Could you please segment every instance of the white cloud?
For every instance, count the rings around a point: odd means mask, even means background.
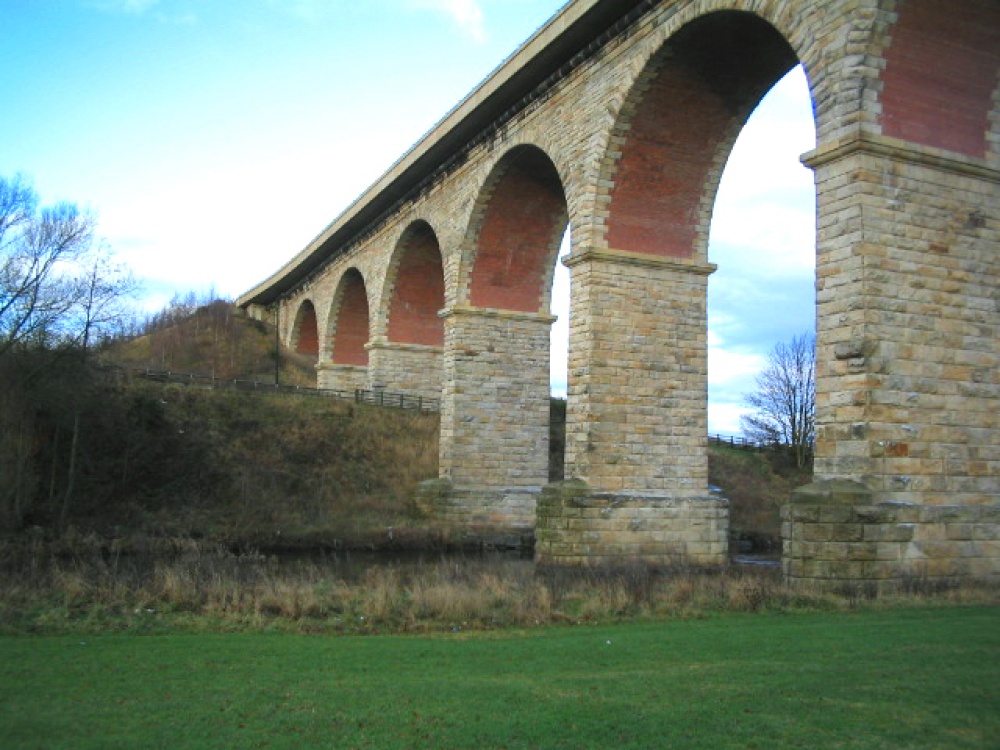
[[[737,275],[798,276],[813,276],[815,263],[815,190],[813,173],[795,157],[815,147],[815,129],[808,104],[808,87],[802,68],[796,68],[774,87],[742,130],[728,161],[719,188],[712,218],[709,259],[719,264],[721,277],[728,272],[732,263]]]
[[[713,317],[716,323],[714,330],[710,329],[708,335],[708,429],[710,434],[741,434],[740,416],[749,411],[744,399],[744,394],[753,390],[755,378],[766,362],[766,357],[745,344],[733,346],[721,332],[728,330],[730,321],[726,315],[716,313]]]
[[[709,403],[707,415],[709,434],[738,435],[742,434],[740,423],[740,416],[750,411],[746,406],[738,403],[713,401]]]
[[[198,23],[198,15],[191,11],[181,11],[167,12],[163,10],[159,0],[94,0],[87,5],[99,11],[110,13],[123,13],[136,16],[147,15],[162,24],[191,26]]]
[[[412,0],[415,7],[433,10],[445,13],[466,33],[478,42],[484,41],[486,37],[484,14],[478,0]]]
[[[558,318],[552,327],[550,338],[551,343],[550,376],[553,394],[565,397],[568,377],[569,316],[570,306],[570,272],[561,261],[570,251],[570,237],[568,226],[560,247],[559,258],[555,265],[551,297],[550,312]]]
[[[710,384],[721,384],[755,375],[762,369],[765,358],[755,353],[742,353],[738,351],[724,349],[717,345],[708,347],[708,371]]]
[[[815,213],[811,206],[802,209],[787,202],[783,204],[766,200],[745,202],[723,206],[717,212],[719,221],[713,225],[709,255],[711,260],[718,263],[722,271],[727,271],[726,264],[733,263],[741,268],[739,273],[766,274],[770,277],[781,276],[812,276],[815,271]]]
[[[370,156],[379,147],[380,132],[370,138],[329,145],[327,149],[311,149],[304,153],[293,150],[271,158],[234,163],[221,157],[217,161],[204,163],[201,170],[161,171],[153,189],[137,191],[131,199],[119,201],[101,212],[101,231],[138,275],[153,284],[185,291],[193,286],[192,279],[200,279],[203,285],[213,281],[222,293],[237,296],[269,276],[324,228],[338,208],[347,205],[380,171]],[[352,179],[329,181],[329,174],[351,175]],[[266,190],[273,185],[295,185],[295,189]]]
[[[144,13],[157,4],[160,0],[95,0],[89,4],[90,6],[102,11],[121,12],[136,14]]]

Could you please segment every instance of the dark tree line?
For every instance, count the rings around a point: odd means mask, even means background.
[[[23,175],[0,179],[0,521],[17,527],[43,506],[48,514],[64,521],[76,497],[84,455],[82,435],[83,416],[93,406],[94,388],[86,366],[89,354],[122,328],[136,284],[128,270],[115,263],[109,248],[95,237],[96,218],[69,202],[43,208],[34,189]]]

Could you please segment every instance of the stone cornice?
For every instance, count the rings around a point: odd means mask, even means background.
[[[356,365],[332,363],[326,362],[328,363],[319,363],[314,367],[318,371],[367,371],[367,366],[363,365]]]
[[[524,322],[533,322],[550,325],[556,321],[557,317],[549,314],[476,307],[464,305],[456,305],[440,311],[438,315],[444,319],[454,316],[472,316]]]
[[[814,170],[845,158],[860,154],[867,154],[889,158],[898,161],[938,169],[967,177],[1000,183],[1000,167],[991,165],[985,161],[961,154],[885,136],[865,130],[860,130],[856,134],[820,145],[815,149],[802,155],[800,159],[804,165]]]
[[[433,354],[440,354],[444,351],[443,347],[439,346],[410,343],[389,341],[385,339],[375,339],[365,344],[365,349],[370,350],[378,349],[383,350],[402,351]]]
[[[680,271],[706,276],[712,274],[717,268],[716,264],[678,258],[658,256],[612,249],[591,248],[579,253],[574,253],[563,259],[563,263],[566,267],[571,268],[584,262],[603,262],[624,265]]]

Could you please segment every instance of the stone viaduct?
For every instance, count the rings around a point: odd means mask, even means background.
[[[793,66],[803,64],[809,81],[819,145],[801,158],[814,171],[817,199],[817,440],[814,484],[799,491],[784,509],[784,570],[787,581],[890,588],[910,577],[1000,579],[1000,27],[998,0],[572,0],[301,252],[238,302],[254,316],[279,320],[283,340],[316,358],[320,388],[379,387],[442,398],[440,474],[421,489],[422,499],[442,523],[471,528],[535,530],[539,564],[588,565],[625,562],[723,564],[727,556],[728,503],[707,486],[706,335],[707,238],[715,193],[728,154],[747,117],[770,87]],[[552,271],[567,224],[570,232],[571,297],[566,482],[547,485],[550,303]]]

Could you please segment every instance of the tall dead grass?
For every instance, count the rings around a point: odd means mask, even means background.
[[[249,629],[274,628],[302,631],[352,633],[453,631],[676,617],[699,617],[714,612],[825,611],[868,606],[888,606],[897,601],[1000,602],[998,590],[963,587],[938,592],[932,597],[912,593],[871,601],[816,591],[788,590],[774,569],[732,569],[711,573],[680,569],[667,573],[637,567],[626,570],[538,571],[529,561],[473,558],[381,564],[354,573],[328,561],[282,561],[255,553],[234,553],[224,548],[195,546],[167,559],[97,555],[69,559],[21,560],[19,565],[4,565],[0,578],[0,630],[7,632],[101,630]]]

